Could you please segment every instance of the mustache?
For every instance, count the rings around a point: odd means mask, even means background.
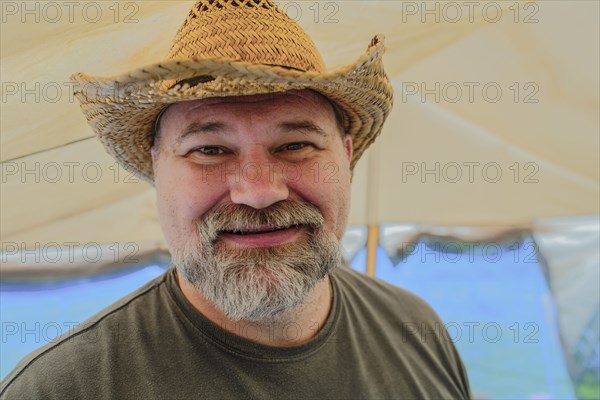
[[[305,202],[297,202],[289,200],[283,200],[263,209],[258,209],[242,204],[227,203],[218,205],[202,216],[199,221],[199,226],[200,232],[204,239],[211,242],[215,240],[221,231],[232,231],[246,229],[250,227],[259,227],[266,226],[279,227],[297,225],[303,225],[308,226],[314,229],[318,229],[324,225],[324,219],[319,209],[311,203]]]

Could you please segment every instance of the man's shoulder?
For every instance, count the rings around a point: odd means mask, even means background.
[[[24,357],[18,364],[2,381],[0,387],[0,398],[13,398],[15,394],[32,392],[21,392],[33,386],[40,388],[57,388],[61,385],[68,386],[75,373],[80,377],[85,377],[88,372],[91,379],[98,372],[97,365],[110,354],[115,352],[115,345],[126,344],[131,339],[131,327],[143,318],[142,313],[150,313],[160,302],[158,291],[164,285],[167,274],[163,274],[110,305],[63,335],[55,339]]]
[[[349,268],[338,268],[334,273],[335,277],[345,293],[353,302],[368,303],[381,310],[381,307],[388,308],[392,308],[402,319],[411,320],[430,320],[439,321],[438,315],[427,302],[417,295],[405,289],[382,280],[378,278],[369,276],[365,274]]]
[[[409,358],[409,367],[427,371],[436,379],[432,379],[431,393],[439,389],[435,397],[449,397],[441,394],[452,388],[455,397],[469,398],[468,379],[460,358],[451,338],[447,333],[443,321],[429,304],[419,296],[407,290],[348,268],[341,268],[334,273],[334,279],[340,288],[341,296],[346,305],[345,310],[348,329],[361,331],[356,336],[371,345],[363,344],[372,352],[381,348],[381,343],[391,344],[377,357],[393,360],[393,365],[400,365]]]

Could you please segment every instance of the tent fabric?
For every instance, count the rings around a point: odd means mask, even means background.
[[[437,224],[524,224],[541,217],[598,214],[599,172],[599,76],[598,2],[489,2],[470,9],[460,2],[408,2],[393,1],[287,2],[279,4],[311,34],[329,68],[345,65],[363,52],[373,34],[384,33],[388,50],[383,59],[395,89],[395,107],[381,137],[358,164],[354,179],[350,222],[375,224],[392,221],[416,221]],[[36,243],[64,242],[97,243],[161,241],[152,188],[124,172],[106,155],[88,127],[69,88],[68,76],[77,70],[96,75],[112,75],[164,58],[170,41],[191,6],[191,1],[112,2],[84,2],[70,12],[60,3],[2,2],[2,106],[0,153],[2,163],[1,228],[2,241],[33,248]]]

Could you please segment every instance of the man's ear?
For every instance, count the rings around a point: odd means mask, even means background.
[[[351,135],[347,134],[346,134],[343,139],[344,146],[347,154],[348,160],[349,161],[351,161],[353,152],[353,145]]]

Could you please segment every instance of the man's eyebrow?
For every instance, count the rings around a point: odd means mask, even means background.
[[[225,123],[219,122],[205,122],[201,123],[197,122],[192,122],[180,133],[176,140],[176,143],[180,143],[186,138],[193,135],[200,134],[207,134],[224,132],[226,127]]]
[[[226,125],[221,122],[192,122],[184,129],[176,139],[176,143],[180,143],[188,137],[199,134],[213,134],[226,132]],[[286,132],[299,131],[309,133],[314,133],[320,136],[327,137],[327,133],[320,127],[314,123],[308,120],[301,120],[297,121],[288,121],[278,124],[279,130]]]
[[[285,132],[296,131],[303,131],[309,133],[314,133],[320,136],[327,137],[328,135],[323,129],[314,123],[308,120],[302,120],[298,121],[289,121],[283,122],[278,125],[279,129]]]

